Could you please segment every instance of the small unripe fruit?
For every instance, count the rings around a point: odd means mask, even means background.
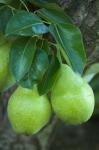
[[[17,133],[26,134],[28,135],[36,133],[43,127],[47,124],[50,118],[51,114],[51,107],[49,102],[47,98],[48,97],[44,95],[40,96],[36,88],[32,90],[20,87],[17,88],[17,89],[12,95],[8,103],[8,109],[7,107],[8,117],[9,119],[13,128]]]
[[[70,67],[64,64],[63,63],[61,67],[59,70],[55,84],[52,91],[52,101],[51,99],[53,109],[57,116],[59,118],[68,124],[72,124],[75,125],[80,124],[87,121],[91,116],[93,112],[94,108],[94,96],[93,92],[91,88],[87,83],[86,81],[82,79],[79,75],[75,74]]]

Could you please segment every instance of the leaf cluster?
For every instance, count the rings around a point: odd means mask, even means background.
[[[16,83],[28,88],[32,88],[37,83],[40,94],[47,93],[52,87],[56,77],[57,72],[60,66],[63,61],[69,65],[70,65],[73,70],[78,73],[82,75],[86,62],[86,54],[84,46],[83,41],[82,35],[79,28],[75,25],[73,23],[72,19],[65,13],[63,9],[56,4],[57,1],[43,0],[18,0],[14,1],[10,0],[0,0],[0,32],[5,35],[6,38],[12,40],[12,44],[10,52],[10,67],[16,81]]]

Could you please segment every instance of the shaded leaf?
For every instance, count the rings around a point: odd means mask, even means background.
[[[4,35],[0,33],[0,46],[6,43],[7,41],[8,43],[8,40]]]
[[[12,72],[16,79],[18,81],[24,77],[24,76],[29,70],[31,66],[32,62],[36,49],[36,39],[21,38],[21,39],[16,40],[13,44],[11,49],[10,58],[10,63],[12,71]]]
[[[40,94],[44,94],[48,92],[52,87],[55,81],[57,72],[60,66],[60,64],[57,58],[55,57],[56,58],[52,57],[50,59],[50,63],[48,68],[42,80],[38,86],[38,89]]]
[[[6,6],[2,6],[1,8],[0,6],[0,32],[5,33],[6,26],[9,20],[13,15],[11,9]]]
[[[38,6],[39,7],[46,7],[46,3],[47,4],[53,3],[54,6],[54,3],[57,3],[57,0],[28,0],[29,2]]]
[[[43,42],[42,48],[45,49],[49,54],[50,52],[50,47],[49,43],[47,39],[44,39]]]
[[[50,46],[49,43],[47,39],[39,39],[37,42],[37,48],[39,49],[43,49],[47,51],[49,54],[50,50]]]
[[[33,60],[33,62],[30,69],[28,73],[22,81],[21,84],[23,87],[31,88],[35,85],[33,84],[36,84],[41,81],[42,78],[45,73],[46,69],[47,70],[49,63],[47,52],[42,49],[39,49],[36,54]]]
[[[95,114],[99,114],[99,72],[98,74],[94,76],[95,77],[91,80],[90,84],[93,90],[95,98],[95,107],[94,112]]]
[[[58,5],[54,5],[54,6],[46,8],[40,9],[37,11],[37,14],[41,17],[49,22],[57,24],[60,23],[73,23],[70,17],[65,13],[63,9],[61,9]]]
[[[90,82],[90,84],[94,91],[98,91],[99,93],[99,73],[96,75],[95,76]]]

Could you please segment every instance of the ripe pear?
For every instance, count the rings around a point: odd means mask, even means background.
[[[18,133],[29,135],[37,133],[39,130],[47,124],[50,118],[51,114],[51,108],[50,104],[46,95],[44,95],[40,96],[36,88],[32,89],[27,89],[22,87],[18,87],[14,93],[12,95],[8,103],[7,111],[8,113],[8,117],[14,130]]]
[[[57,116],[59,118],[68,124],[75,125],[80,124],[87,121],[92,115],[94,108],[94,95],[92,89],[84,79],[77,74],[73,72],[71,68],[67,65],[66,64],[62,64],[61,67],[58,72],[55,84],[54,85],[52,91],[52,101],[51,99],[53,109]]]

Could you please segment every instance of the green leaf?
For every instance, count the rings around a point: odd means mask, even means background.
[[[0,0],[0,3],[7,4],[8,4],[13,0]]]
[[[57,24],[60,23],[73,23],[70,17],[65,13],[63,9],[62,9],[57,5],[52,6],[54,5],[51,6],[53,7],[44,8],[37,11],[37,14],[41,17],[49,22]]]
[[[95,98],[95,107],[94,112],[95,114],[99,114],[99,72],[98,75],[97,73],[91,81],[90,84],[93,90]]]
[[[47,70],[49,63],[47,52],[42,49],[39,49],[36,54],[33,60],[33,62],[30,69],[28,73],[22,81],[21,84],[23,87],[31,88],[35,85],[33,84],[36,84],[41,81],[42,78],[45,73],[46,69]]]
[[[47,39],[43,39],[43,41],[42,48],[46,50],[48,52],[46,53],[50,53],[50,45]]]
[[[5,33],[5,29],[7,24],[9,20],[12,16],[13,15],[11,9],[6,6],[2,6],[1,8],[0,6],[0,32]]]
[[[37,24],[32,26],[32,29],[33,35],[37,35],[44,34],[49,32],[48,27],[42,23],[41,24]]]
[[[6,43],[7,41],[8,43],[8,40],[1,32],[0,35],[0,46]]]
[[[12,72],[15,77],[17,81],[21,80],[24,76],[29,70],[31,66],[32,62],[36,49],[36,39],[21,38],[21,39],[16,40],[13,44],[11,49],[10,58],[10,63]]]
[[[60,66],[60,64],[57,58],[55,57],[56,58],[52,57],[50,59],[50,63],[48,68],[45,74],[46,75],[44,75],[42,80],[38,86],[38,89],[40,94],[44,94],[48,92],[52,87],[55,81],[57,72]]]
[[[94,63],[96,64],[92,64],[86,71],[83,76],[86,81],[89,82],[90,82],[97,73],[99,73],[99,63]]]
[[[43,49],[47,51],[49,54],[50,50],[50,45],[47,39],[39,39],[37,42],[37,48],[39,49]]]
[[[50,29],[49,27],[50,32],[54,38],[61,49],[62,51],[63,49],[65,53],[70,62],[72,67],[75,72],[82,73],[86,62],[86,56],[84,47],[81,33],[79,29],[75,26],[71,24],[59,24],[57,25],[54,24],[50,25]],[[68,64],[68,60],[66,60],[67,62]]]
[[[47,5],[45,4],[54,3],[52,4],[57,3],[57,0],[28,0],[29,2],[38,6],[39,7],[45,7]]]
[[[90,82],[90,84],[94,91],[99,91],[99,72],[98,74],[94,76],[94,77]]]
[[[43,24],[43,23],[39,17],[34,14],[33,13],[21,10],[22,11],[18,11],[9,21],[7,25],[6,32],[7,37],[9,35],[17,35],[28,36],[32,36],[33,34],[32,30],[32,26],[40,24],[40,25]]]

